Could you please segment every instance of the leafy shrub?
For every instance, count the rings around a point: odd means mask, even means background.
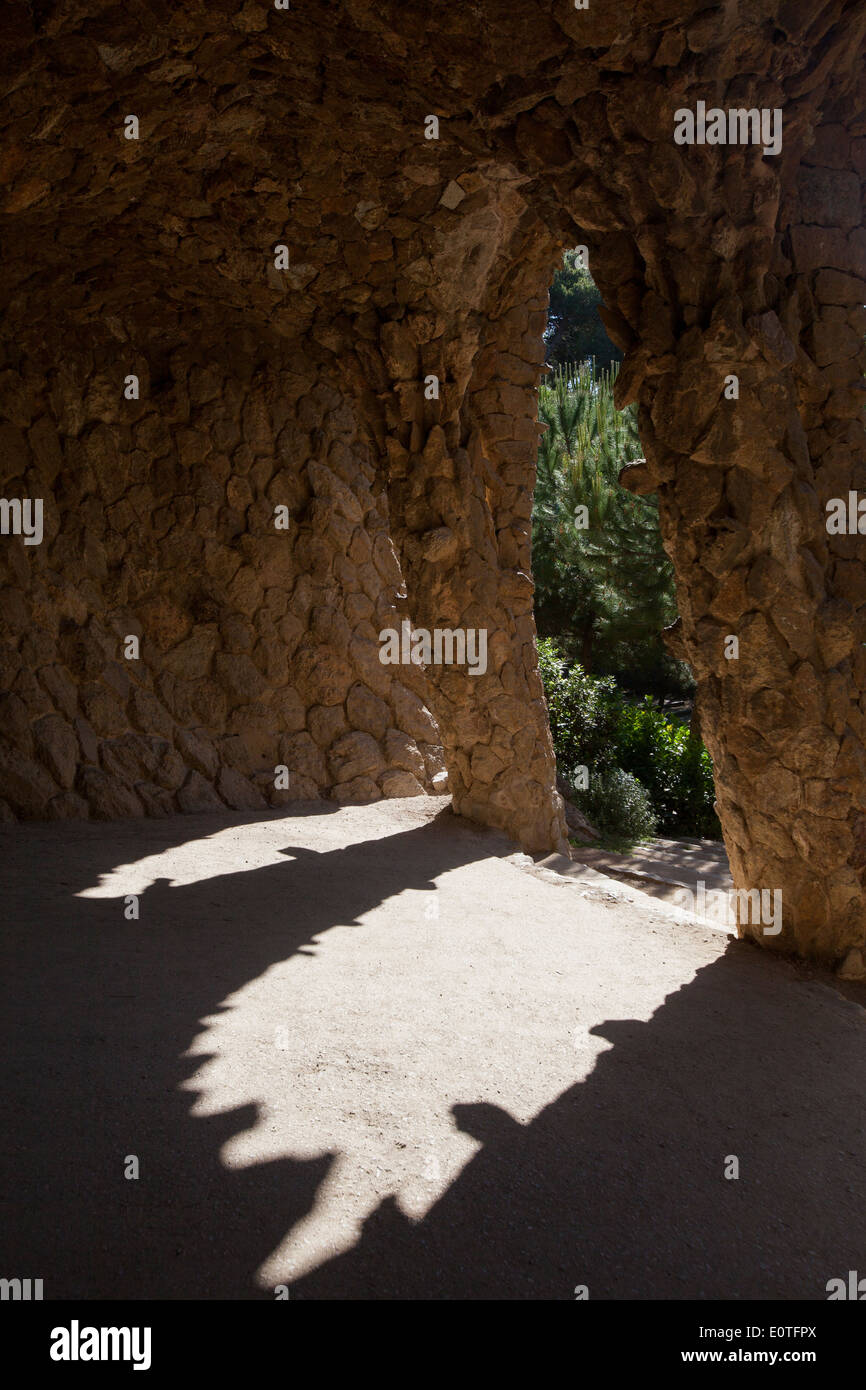
[[[657,834],[658,825],[647,790],[634,776],[618,767],[609,767],[600,772],[594,771],[590,776],[588,789],[575,792],[575,799],[580,809],[602,833],[635,840],[653,837]]]
[[[666,719],[648,696],[640,705],[624,706],[620,712],[616,734],[617,762],[640,779],[649,792],[662,832],[674,836],[694,835],[716,839],[721,833],[718,819],[713,809],[715,795],[711,758],[701,739]]]
[[[587,675],[579,664],[568,665],[550,638],[538,641],[539,668],[547,702],[552,736],[560,773],[570,782],[574,780],[577,768],[582,765],[600,771],[613,765],[612,749],[623,700],[612,677],[598,678]]]
[[[574,799],[600,830],[627,835],[623,819],[614,825],[617,816],[639,818],[634,790],[605,775],[617,770],[635,779],[642,792],[645,788],[657,827],[639,834],[661,833],[673,836],[720,837],[721,831],[713,806],[715,796],[711,759],[702,741],[685,728],[671,723],[654,705],[650,696],[637,705],[627,703],[612,677],[599,678],[588,675],[579,664],[568,665],[551,640],[541,640],[539,644],[539,667],[548,705],[553,742],[560,773],[572,784],[581,765],[589,768],[589,790],[577,793]],[[610,798],[610,814],[605,813],[605,797]]]

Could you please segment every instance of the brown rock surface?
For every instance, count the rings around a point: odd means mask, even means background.
[[[530,850],[558,848],[566,831],[536,667],[528,525],[535,468],[535,402],[549,281],[563,246],[586,243],[611,334],[626,349],[619,399],[637,399],[645,458],[628,485],[659,493],[664,540],[676,568],[682,617],[676,639],[697,673],[702,724],[714,759],[722,821],[737,885],[783,889],[785,930],[760,944],[841,959],[866,939],[862,537],[827,534],[826,503],[865,486],[861,285],[865,278],[862,4],[663,5],[490,0],[483,12],[450,6],[441,23],[397,0],[228,11],[179,1],[153,21],[133,7],[59,0],[6,6],[0,20],[4,92],[0,377],[0,496],[44,500],[42,544],[0,536],[0,652],[7,703],[0,760],[3,800],[18,817],[74,814],[80,796],[95,816],[159,814],[165,794],[190,811],[249,795],[285,763],[293,795],[381,796],[405,773],[430,791],[446,766],[456,811],[504,828]],[[673,111],[713,101],[783,112],[783,151],[674,144]],[[488,668],[383,666],[377,634],[407,617],[416,627],[487,630]],[[423,770],[390,731],[422,745]],[[124,138],[125,113],[138,114],[139,139]],[[727,635],[739,636],[739,659],[725,658]],[[425,138],[427,112],[439,119],[438,139]],[[737,400],[722,394],[729,374],[740,382]]]

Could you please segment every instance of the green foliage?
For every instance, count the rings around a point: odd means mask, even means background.
[[[551,288],[546,343],[548,364],[557,367],[571,362],[595,359],[599,367],[608,368],[623,357],[609,338],[598,313],[601,296],[588,270],[577,266],[577,252],[572,250],[565,253],[563,265],[556,274]]]
[[[710,758],[701,741],[665,718],[650,696],[691,693],[695,685],[689,667],[667,655],[661,633],[677,616],[673,570],[662,543],[657,498],[636,496],[618,485],[623,467],[641,456],[635,405],[618,411],[613,399],[619,356],[608,342],[596,311],[601,298],[588,272],[578,266],[576,252],[567,253],[552,289],[547,357],[557,370],[539,390],[539,418],[547,427],[540,443],[532,527],[536,620],[541,640],[538,649],[560,774],[574,785],[578,767],[588,767],[591,787],[574,797],[604,833],[633,838],[654,833],[656,825],[670,835],[718,836]],[[642,699],[629,701],[626,691]]]
[[[575,793],[576,802],[602,832],[635,837],[659,833],[674,836],[720,837],[721,831],[713,806],[715,796],[711,759],[701,740],[665,718],[648,697],[638,705],[628,702],[612,677],[589,676],[578,663],[570,664],[552,641],[539,640],[539,668],[548,704],[552,736],[560,774],[574,787],[579,766],[589,769],[589,788]],[[628,774],[646,795],[654,826],[638,832],[640,795],[612,773]]]
[[[538,642],[539,668],[547,702],[551,731],[560,774],[573,785],[579,765],[598,770],[613,766],[612,749],[623,700],[612,678],[592,678],[577,664],[570,667],[552,641],[543,639]]]
[[[657,833],[658,825],[648,792],[637,778],[616,766],[593,774],[588,789],[575,793],[575,799],[580,809],[602,834],[616,836],[631,841],[653,838]]]
[[[656,497],[637,497],[619,486],[619,473],[626,463],[640,456],[635,407],[618,412],[612,396],[619,366],[598,373],[589,362],[561,369],[539,389],[539,418],[548,427],[540,443],[533,517],[533,572],[536,585],[536,619],[540,634],[558,638],[567,654],[589,670],[617,673],[624,684],[642,693],[687,693],[693,685],[688,669],[671,658],[664,649],[660,632],[676,618],[673,570],[662,544]]]
[[[654,706],[648,697],[639,705],[626,705],[620,713],[617,730],[617,757],[622,766],[634,773],[648,790],[664,833],[674,836],[695,835],[708,838],[720,838],[720,826],[713,808],[715,796],[711,758],[701,739],[684,727],[671,724]]]

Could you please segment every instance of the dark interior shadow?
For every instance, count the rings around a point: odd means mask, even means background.
[[[115,867],[262,816],[176,818],[130,824],[119,847],[111,827],[75,827],[74,853],[11,873],[15,831],[6,831],[0,1000],[4,1055],[0,1123],[4,1137],[0,1191],[0,1275],[43,1278],[46,1298],[261,1298],[252,1278],[256,1269],[311,1207],[333,1155],[227,1169],[219,1157],[220,1146],[258,1121],[256,1104],[205,1118],[189,1115],[197,1093],[179,1089],[207,1058],[184,1056],[206,1019],[243,985],[299,951],[315,951],[314,938],[334,925],[350,926],[381,902],[406,890],[432,890],[435,875],[501,850],[500,837],[474,832],[447,811],[417,829],[323,853],[287,846],[284,862],[176,886],[163,877],[139,894],[139,921],[124,920],[124,898],[77,898]],[[133,1154],[141,1161],[139,1181],[124,1178],[124,1157]]]
[[[593,1299],[826,1300],[826,1281],[866,1267],[866,1149],[863,1096],[866,1085],[866,1015],[859,1005],[763,956],[755,948],[737,944],[667,999],[649,1021],[609,1021],[588,1031],[612,1043],[584,1082],[569,1088],[525,1127],[493,1104],[454,1105],[454,1124],[483,1146],[422,1220],[412,1223],[390,1199],[369,1216],[356,1247],[293,1284],[294,1298],[513,1299],[572,1299],[581,1284]],[[739,1178],[725,1178],[732,1156],[739,1161]]]
[[[358,1245],[292,1284],[292,1298],[571,1299],[576,1285],[587,1285],[591,1298],[824,1298],[826,1280],[866,1266],[864,1219],[866,1036],[860,1007],[742,945],[731,950],[666,999],[650,1020],[607,1022],[590,1030],[612,1043],[590,1072],[523,1126],[495,1104],[453,1101],[454,1122],[482,1146],[422,1220],[411,1222],[390,1197],[366,1221]],[[350,925],[381,902],[408,889],[430,889],[435,876],[501,849],[448,814],[423,827],[319,854],[287,847],[285,862],[174,887],[163,878],[142,893],[140,921],[124,922],[121,899],[75,898],[110,869],[110,830],[78,829],[74,859],[33,864],[28,874],[4,874],[2,1021],[4,1036],[1,1274],[44,1279],[46,1298],[272,1298],[254,1285],[254,1272],[312,1206],[333,1154],[228,1169],[219,1158],[220,1146],[258,1121],[255,1103],[202,1119],[189,1114],[196,1093],[180,1089],[205,1058],[184,1056],[202,1025],[234,992],[335,925]],[[135,827],[135,860],[203,832],[188,820]],[[125,1154],[140,1155],[142,1179],[122,1177]],[[723,1177],[728,1155],[739,1158],[740,1179]]]

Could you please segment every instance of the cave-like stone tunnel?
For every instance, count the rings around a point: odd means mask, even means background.
[[[866,130],[863,0],[503,0],[455,5],[444,0],[295,0],[284,8],[263,0],[13,0],[2,7],[2,499],[2,811],[4,819],[149,816],[211,807],[244,810],[325,796],[347,803],[450,789],[457,813],[505,830],[531,853],[562,846],[565,827],[536,656],[529,536],[548,285],[564,248],[585,244],[611,338],[625,352],[617,403],[637,401],[644,460],[625,471],[629,488],[658,493],[665,544],[675,566],[681,617],[670,643],[696,671],[701,726],[715,765],[719,811],[736,886],[783,890],[784,930],[775,937],[744,924],[762,945],[836,961],[864,944],[866,857],[864,571],[856,505],[866,490],[863,417]],[[409,621],[417,628],[487,632],[486,666],[382,664],[380,634]]]

